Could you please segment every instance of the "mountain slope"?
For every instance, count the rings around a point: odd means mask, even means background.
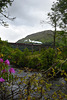
[[[39,32],[29,35],[24,38],[21,39],[16,42],[19,43],[38,43],[43,44],[41,43],[48,45],[53,45],[53,43],[54,39],[53,41],[54,36],[53,38],[54,34],[53,36],[54,32],[51,30],[47,30],[45,31]],[[67,42],[66,37],[67,39],[67,32],[59,31],[57,31],[56,36],[56,45],[66,45],[65,42],[67,43],[66,40]],[[64,33],[64,34],[63,35],[63,33]]]
[[[35,40],[33,41],[38,41],[44,43],[49,42],[53,42],[53,31],[49,30],[45,31],[39,32],[26,36],[26,37],[21,39],[16,42],[19,43],[30,43],[30,39],[31,41]]]

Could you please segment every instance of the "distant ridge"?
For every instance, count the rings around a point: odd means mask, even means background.
[[[47,31],[43,31],[31,34],[31,35],[26,36],[26,37],[21,39],[16,42],[17,43],[31,43],[36,44],[34,43],[40,44],[53,45],[54,38],[53,40],[54,35],[54,31],[50,30],[45,30]],[[63,36],[58,33],[62,33],[62,31],[57,31],[56,38],[56,43],[57,47],[59,45],[65,45],[63,39],[64,36]],[[65,33],[66,35],[67,37],[67,33]]]
[[[36,43],[37,40],[40,44],[40,42],[44,43],[53,42],[53,31],[51,30],[45,30],[47,31],[43,31],[31,34],[31,35],[26,36],[26,37],[21,39],[16,42],[19,43],[30,43],[31,41],[31,44],[33,40],[34,42],[32,43]]]

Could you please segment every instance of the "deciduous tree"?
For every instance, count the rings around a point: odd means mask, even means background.
[[[54,28],[54,37],[53,35],[54,39],[54,49],[55,47],[56,35],[56,29],[59,24],[59,20],[60,18],[58,14],[57,7],[56,3],[53,3],[51,10],[50,14],[49,12],[48,15],[49,20],[50,18],[50,23]]]
[[[57,3],[57,8],[60,18],[61,21],[60,22],[59,26],[65,30],[66,32],[67,30],[67,0],[57,0],[56,5]]]
[[[9,4],[11,6],[13,1],[15,0],[0,0],[0,24],[4,26],[5,26],[9,25],[3,20],[3,16],[4,17],[11,20],[15,19],[16,18],[11,18],[7,15],[5,13],[7,7],[8,9]]]
[[[55,47],[56,33],[56,29],[58,25],[59,27],[60,28],[64,31],[62,31],[64,35],[67,31],[67,0],[57,0],[57,2],[55,3],[53,3],[51,10],[50,14],[49,12],[48,14],[50,21],[51,25],[55,28],[54,35],[54,47]],[[66,38],[66,35],[65,36]]]

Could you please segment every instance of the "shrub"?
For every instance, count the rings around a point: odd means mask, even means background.
[[[24,50],[24,55],[27,56],[29,55],[29,50],[30,49],[26,48]]]
[[[57,49],[57,55],[58,53],[57,58],[65,60],[67,57],[67,47],[60,47],[58,48]]]
[[[8,56],[12,55],[11,54],[11,51],[9,47],[5,46],[2,46],[1,50],[1,54],[3,54],[4,61],[5,60],[9,57]]]
[[[20,67],[24,66],[25,67],[27,63],[27,59],[25,55],[24,56],[24,52],[20,51],[17,47],[16,49],[12,51],[11,58],[11,62],[12,64],[17,66]]]
[[[67,73],[67,62],[63,64],[61,69],[66,71]]]
[[[34,58],[30,58],[28,65],[29,68],[40,69],[40,59],[37,57],[32,57]]]
[[[50,49],[47,49],[41,53],[41,58],[40,56],[41,60],[41,63],[43,68],[46,69],[47,69],[53,64],[55,55],[55,50],[52,48],[48,48]]]
[[[57,66],[57,68],[61,68],[59,69],[64,70],[67,72],[67,61],[65,60],[59,60]]]
[[[21,59],[19,60],[18,67],[27,67],[28,65],[28,60],[27,55],[26,57],[22,51]]]
[[[65,59],[67,58],[67,47],[63,47],[62,52],[62,58]]]

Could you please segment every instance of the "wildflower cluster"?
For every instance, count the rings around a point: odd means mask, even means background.
[[[8,59],[5,61],[4,62],[2,58],[0,58],[0,82],[2,83],[9,80],[7,79],[10,79],[11,73],[15,73],[15,70],[12,68],[9,69],[8,67],[10,64],[10,63]]]

